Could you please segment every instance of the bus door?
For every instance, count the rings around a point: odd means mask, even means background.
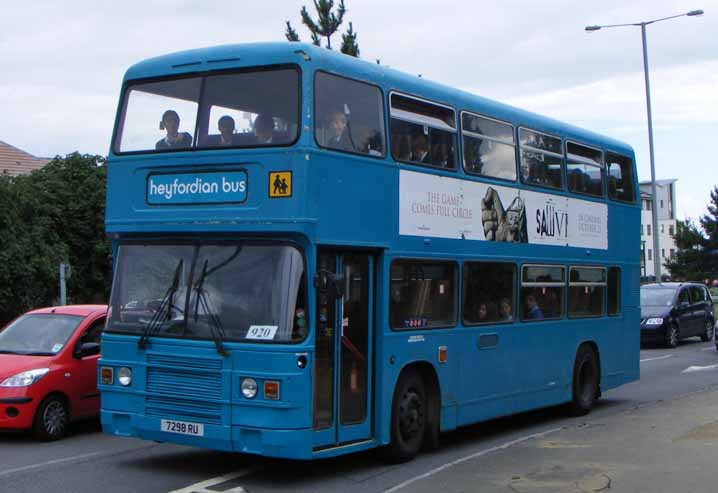
[[[314,317],[316,329],[313,408],[314,448],[325,448],[335,445],[369,439],[371,435],[372,356],[374,271],[374,256],[364,253],[328,251],[319,250],[317,274],[314,281],[317,301]]]

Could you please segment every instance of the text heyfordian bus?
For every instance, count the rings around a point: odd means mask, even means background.
[[[514,108],[308,44],[276,43],[215,47],[149,59],[130,68],[125,76],[108,165],[107,232],[113,243],[115,265],[110,314],[103,342],[100,378],[103,429],[110,434],[279,457],[313,459],[382,446],[395,461],[411,459],[423,445],[436,446],[440,431],[504,415],[567,402],[576,414],[588,412],[602,391],[639,378],[639,215],[633,150],[625,144]]]

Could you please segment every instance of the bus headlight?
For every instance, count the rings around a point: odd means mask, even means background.
[[[117,378],[119,383],[123,386],[129,386],[132,381],[132,373],[131,368],[123,367],[118,370]]]
[[[241,384],[241,389],[242,393],[246,398],[251,399],[255,397],[257,393],[258,386],[255,380],[251,378],[245,378]]]

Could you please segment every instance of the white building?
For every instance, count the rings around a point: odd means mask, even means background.
[[[666,260],[674,255],[677,250],[674,239],[676,228],[676,216],[675,187],[676,179],[669,179],[665,180],[656,180],[658,223],[658,232],[653,231],[652,220],[652,214],[653,200],[651,182],[649,181],[639,183],[642,212],[641,217],[641,276],[654,276],[654,255],[658,254],[661,265],[661,274],[670,276],[670,272],[663,265]],[[653,243],[655,234],[658,234],[659,246],[658,252],[654,252],[654,247]]]

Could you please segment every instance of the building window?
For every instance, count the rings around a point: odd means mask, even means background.
[[[672,258],[675,256],[675,249],[672,249],[672,247],[669,251],[671,259]]]
[[[674,227],[673,225],[669,225],[669,234],[670,236],[674,236],[675,230],[674,232]]]
[[[523,267],[520,296],[521,304],[521,317],[523,321],[533,321],[547,319],[556,319],[562,317],[563,299],[563,291],[565,280],[565,268],[561,266],[539,266],[533,265]]]
[[[660,207],[661,209],[664,208],[664,202],[661,198],[660,203]]]
[[[665,258],[665,249],[662,248],[661,251],[661,257],[664,258]]]
[[[648,198],[645,202],[645,210],[651,211],[650,210],[653,208],[651,207],[652,203],[650,199],[649,201]]]
[[[462,313],[463,323],[467,325],[503,322],[514,320],[514,292],[516,269],[514,264],[502,263],[474,262],[465,262],[463,268],[463,292]]]
[[[442,262],[415,260],[398,260],[391,265],[391,284],[390,317],[393,329],[422,329],[454,326],[456,321],[456,297],[457,271],[456,264],[452,262]]]
[[[648,249],[648,260],[652,260],[652,249]]]
[[[661,234],[665,234],[663,233],[665,232],[664,227],[666,225],[662,224],[661,224],[660,229]]]
[[[650,236],[651,236],[651,225],[647,225],[647,235]]]
[[[604,268],[588,267],[571,267],[569,274],[568,303],[568,313],[569,317],[594,317],[603,315],[604,298],[606,287],[606,272]]]
[[[644,234],[644,227],[645,226],[641,225],[641,236],[645,235]]]

